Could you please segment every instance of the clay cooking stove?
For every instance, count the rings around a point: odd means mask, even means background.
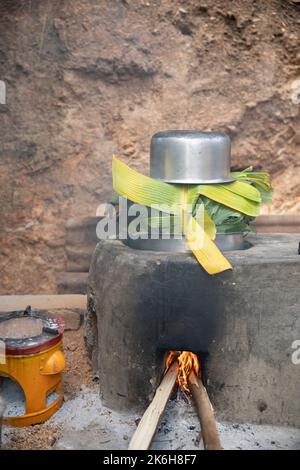
[[[221,418],[257,422],[293,424],[297,415],[297,391],[300,383],[286,354],[287,344],[285,333],[291,324],[297,321],[297,311],[287,306],[300,305],[297,284],[299,280],[298,237],[288,234],[245,236],[239,233],[220,236],[216,242],[234,267],[233,271],[225,271],[215,276],[208,275],[191,255],[184,241],[173,238],[168,239],[100,240],[94,252],[89,273],[88,308],[85,325],[86,342],[95,372],[100,376],[100,393],[105,404],[114,409],[145,409],[162,377],[165,357],[169,351],[192,351],[200,357],[201,370],[205,369],[208,391]],[[186,131],[172,131],[155,134],[151,140],[150,177],[177,185],[202,183],[213,184],[232,181],[230,174],[231,145],[229,137],[221,133],[209,133]],[[284,412],[273,383],[281,383],[280,394],[286,397],[288,405]],[[265,345],[272,344],[276,333],[276,349]],[[288,340],[297,339],[296,329]]]

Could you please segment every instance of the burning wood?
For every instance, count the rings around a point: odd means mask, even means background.
[[[212,406],[205,388],[202,382],[198,377],[200,366],[197,355],[188,351],[171,351],[167,359],[166,366],[166,370],[174,360],[178,360],[179,368],[177,382],[180,387],[187,393],[192,395],[195,402],[200,422],[204,446],[206,450],[222,450],[218,432],[216,427],[216,423]]]
[[[213,409],[206,390],[201,380],[197,378],[196,374],[192,371],[188,378],[189,386],[190,390],[195,402],[200,423],[205,450],[223,450],[220,440],[218,432],[216,426],[216,422]]]
[[[178,365],[175,361],[167,371],[161,383],[157,389],[153,400],[147,409],[142,418],[129,444],[128,450],[147,450],[150,446],[160,419],[164,411],[177,378],[178,372]]]
[[[177,383],[185,392],[189,393],[189,389],[188,378],[192,370],[198,375],[200,368],[200,364],[197,355],[191,352],[187,351],[171,351],[167,359],[166,364],[166,371],[175,359],[178,363],[179,368],[178,371]]]
[[[144,450],[149,449],[151,443],[160,419],[163,413],[176,381],[185,393],[191,394],[195,402],[200,423],[205,450],[222,450],[219,435],[216,427],[216,423],[212,406],[205,388],[198,377],[200,366],[197,355],[188,351],[171,351],[167,359],[165,373],[163,380],[157,390],[153,400],[144,414],[131,440],[129,446],[129,450]]]

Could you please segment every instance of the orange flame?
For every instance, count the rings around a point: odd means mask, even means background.
[[[199,374],[200,366],[199,360],[196,354],[188,351],[171,351],[168,356],[166,363],[166,372],[172,364],[177,359],[179,368],[178,372],[177,383],[184,391],[188,393],[190,392],[188,382],[188,377],[192,371],[197,375]]]

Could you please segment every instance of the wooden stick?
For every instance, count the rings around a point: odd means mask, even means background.
[[[17,310],[24,310],[30,304],[32,308],[39,309],[44,309],[75,308],[85,309],[87,304],[87,296],[74,294],[68,295],[8,295],[0,296],[0,312],[5,312]]]
[[[129,444],[128,450],[147,450],[150,446],[160,419],[163,413],[177,378],[178,370],[178,364],[176,360],[171,366],[165,375],[161,383],[157,389],[154,398],[142,417],[140,422]]]
[[[205,450],[223,450],[218,432],[216,426],[216,422],[212,406],[210,401],[206,390],[201,380],[197,378],[194,372],[191,372],[188,380],[190,389],[195,402],[200,422],[202,434],[204,445]]]

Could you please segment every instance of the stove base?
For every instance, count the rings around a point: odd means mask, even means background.
[[[94,252],[89,275],[88,310],[86,321],[86,340],[94,369],[100,374],[101,394],[106,405],[115,409],[138,408],[144,407],[161,378],[163,356],[166,350],[173,349],[190,350],[204,354],[208,391],[218,414],[223,419],[299,426],[300,418],[299,390],[300,386],[300,365],[296,365],[294,342],[300,339],[299,311],[300,307],[300,259],[297,252],[300,235],[291,234],[249,236],[249,240],[254,246],[246,250],[225,253],[235,269],[210,277],[191,255],[186,253],[168,253],[134,250],[117,241],[101,241]]]

